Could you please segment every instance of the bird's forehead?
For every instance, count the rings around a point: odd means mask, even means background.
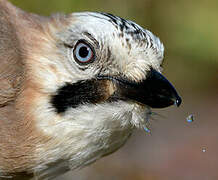
[[[100,26],[102,28],[98,30],[103,30],[109,33],[114,31],[127,34],[139,38],[144,38],[146,35],[146,30],[145,30],[141,27],[132,21],[126,20],[117,16],[115,16],[111,14],[105,13],[85,12],[83,13],[73,13],[73,16],[80,20],[80,22],[84,22],[85,20],[85,24],[96,28],[97,30]],[[108,31],[111,30],[113,31]]]
[[[93,31],[95,35],[96,33],[98,36],[98,32],[101,37],[103,32],[106,36],[109,35],[116,34],[120,36],[120,37],[127,36],[134,38],[136,40],[144,40],[148,37],[146,37],[146,32],[148,32],[135,23],[131,21],[115,16],[111,14],[103,13],[88,12],[84,12],[82,13],[74,13],[72,14],[75,19],[79,21],[76,22],[80,24],[79,25],[80,30],[89,31]]]
[[[163,56],[163,53],[164,49],[163,45],[160,41],[159,38],[154,35],[149,31],[143,28],[137,24],[129,20],[126,20],[117,16],[115,16],[111,14],[105,13],[88,12],[84,12],[82,13],[73,13],[72,15],[76,21],[76,29],[81,32],[86,31],[92,34],[96,39],[100,41],[102,40],[111,42],[109,43],[118,42],[115,40],[121,41],[125,41],[128,46],[130,45],[130,44],[134,46],[141,47],[144,49],[148,49],[151,48],[157,51]]]

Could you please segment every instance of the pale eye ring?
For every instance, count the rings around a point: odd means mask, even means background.
[[[95,54],[93,49],[92,46],[85,42],[86,41],[81,40],[79,41],[78,41],[74,48],[73,52],[74,58],[79,64],[86,64],[92,62],[95,58]]]

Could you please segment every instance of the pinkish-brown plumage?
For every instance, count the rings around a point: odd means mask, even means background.
[[[89,12],[73,13],[69,15],[57,14],[50,17],[45,17],[25,12],[14,6],[6,0],[0,0],[0,178],[9,177],[16,179],[50,179],[72,169],[81,168],[117,150],[126,142],[135,128],[146,128],[148,121],[146,117],[150,117],[150,107],[166,107],[173,104],[180,105],[181,99],[174,88],[160,72],[164,49],[163,45],[159,39],[149,31],[132,22],[107,13],[93,13]]]
[[[32,103],[41,94],[36,92],[40,88],[31,70],[34,65],[32,55],[39,53],[48,53],[42,51],[46,50],[41,47],[47,36],[49,36],[49,26],[53,23],[55,24],[54,18],[47,18],[25,12],[12,5],[12,4],[5,0],[0,0],[0,175],[5,176],[20,174],[23,176],[26,172],[31,171],[35,165],[35,157],[34,152],[38,144],[48,140],[49,137],[44,136],[35,126],[34,117],[31,113]]]

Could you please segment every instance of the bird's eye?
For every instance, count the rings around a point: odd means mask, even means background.
[[[79,41],[75,46],[74,50],[73,51],[74,58],[78,63],[83,64],[83,63],[86,64],[92,62],[94,59],[94,55],[95,57],[94,53],[93,48],[87,43],[83,41]]]

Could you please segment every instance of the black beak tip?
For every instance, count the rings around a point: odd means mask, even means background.
[[[181,97],[179,96],[178,96],[175,101],[176,106],[179,107],[181,105],[182,101]]]

